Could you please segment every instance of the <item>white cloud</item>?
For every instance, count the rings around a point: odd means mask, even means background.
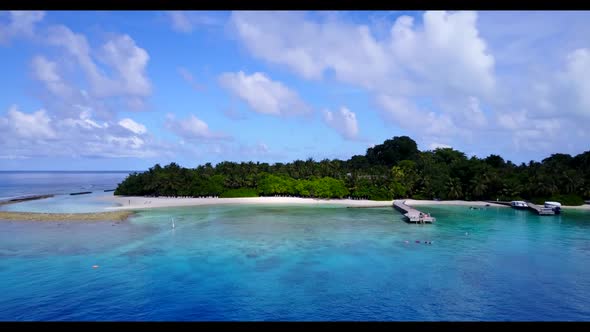
[[[118,124],[123,127],[136,134],[141,134],[139,135],[146,133],[147,131],[146,127],[144,125],[140,124],[129,118],[126,118],[119,121]]]
[[[329,72],[338,81],[363,88],[373,96],[380,111],[389,121],[410,132],[419,140],[448,140],[452,137],[469,138],[487,125],[487,117],[481,104],[492,99],[496,91],[495,60],[477,27],[478,15],[474,12],[424,12],[420,25],[415,23],[412,17],[400,16],[394,21],[390,21],[389,33],[380,33],[380,38],[366,25],[353,23],[340,16],[330,16],[326,19],[313,19],[303,12],[234,12],[231,16],[231,25],[238,39],[253,56],[274,64],[284,65],[303,78],[314,80],[323,79]],[[382,31],[385,22],[381,19],[379,25]],[[423,100],[428,100],[428,106],[420,105]]]
[[[376,99],[376,103],[380,108],[385,119],[405,129],[412,131],[414,135],[421,135],[433,137],[447,137],[459,131],[453,120],[449,115],[437,113],[419,108],[412,102],[404,98],[386,95],[379,95]]]
[[[339,111],[332,112],[328,110],[324,110],[324,120],[326,124],[336,130],[340,135],[346,139],[350,140],[357,139],[359,131],[356,116],[356,114],[345,107],[341,107]]]
[[[396,93],[424,93],[425,89],[431,94],[443,96],[448,92],[468,94],[490,94],[495,86],[494,72],[494,58],[487,50],[486,43],[480,36],[476,26],[477,14],[473,12],[426,12],[423,16],[423,25],[415,28],[413,17],[400,16],[392,26],[390,35],[383,40],[377,40],[367,25],[358,25],[335,19],[317,22],[310,19],[302,12],[233,12],[231,18],[231,25],[239,39],[255,57],[273,63],[285,65],[306,79],[321,79],[327,71],[332,71],[337,79],[343,82],[355,84],[371,90],[390,93],[395,89]]]
[[[321,79],[326,71],[332,70],[338,79],[343,81],[362,85],[366,87],[374,87],[381,82],[390,81],[387,77],[391,74],[394,65],[386,50],[385,45],[378,43],[371,35],[366,26],[355,26],[335,21],[330,21],[326,23],[316,23],[306,18],[304,13],[296,12],[232,12],[231,19],[231,24],[242,42],[254,56],[272,63],[281,64],[288,66],[299,75],[307,79]]]
[[[41,11],[8,11],[9,19],[9,23],[7,24],[0,23],[0,44],[8,42],[11,38],[23,36],[26,37],[32,37],[35,32],[35,26],[45,17],[45,12]]]
[[[71,99],[76,92],[66,83],[58,72],[57,63],[50,61],[43,56],[35,56],[32,60],[33,77],[43,83],[50,93],[61,98]]]
[[[257,72],[251,75],[248,75],[241,71],[237,73],[224,73],[219,77],[219,81],[222,86],[247,103],[253,111],[264,114],[275,115],[292,115],[308,113],[312,110],[302,101],[297,93],[280,82],[272,80],[263,73]]]
[[[92,51],[85,35],[75,33],[64,25],[50,27],[46,40],[51,45],[62,48],[66,53],[60,63],[65,67],[71,67],[72,62],[78,65],[88,83],[88,89],[84,98],[102,99],[112,97],[123,97],[133,104],[142,103],[142,99],[151,94],[151,83],[146,74],[146,69],[149,58],[147,51],[137,46],[134,40],[128,35],[116,35],[109,39],[98,51]],[[45,65],[50,62],[54,72],[58,62],[46,61]],[[93,58],[99,59],[104,66],[100,66]],[[112,72],[111,76],[105,73]]]
[[[578,102],[578,107],[574,108],[581,114],[590,117],[590,50],[586,48],[577,49],[568,54],[566,60],[566,77],[576,95]]]
[[[587,13],[548,13],[460,12],[428,11],[414,16],[382,17],[365,26],[349,15],[319,15],[300,12],[233,12],[230,24],[237,38],[253,57],[288,69],[304,79],[312,80],[333,79],[363,89],[371,96],[384,119],[426,146],[442,142],[460,149],[483,153],[511,152],[520,158],[528,158],[534,149],[537,156],[560,151],[583,151],[587,148],[579,137],[590,125],[590,48],[586,37],[590,31]]]
[[[165,125],[167,129],[186,140],[202,140],[206,141],[215,140],[228,140],[232,138],[230,136],[220,132],[212,132],[204,121],[191,114],[188,118],[176,120],[174,114],[168,114]]]
[[[116,95],[122,92],[135,96],[147,96],[151,94],[151,84],[145,73],[145,69],[149,60],[149,56],[146,50],[137,46],[134,40],[129,35],[119,35],[110,40],[102,46],[102,57],[106,64],[107,64],[117,72],[117,78],[114,83],[109,89],[103,89],[110,92],[106,95]]]
[[[2,119],[0,123],[5,128],[6,132],[12,132],[17,138],[28,139],[51,139],[56,137],[56,133],[51,125],[51,120],[44,109],[43,109],[30,114],[20,112],[16,106],[11,106],[7,113],[7,117]]]
[[[79,117],[51,118],[45,110],[40,110],[33,113],[25,113],[18,110],[16,106],[12,106],[4,115],[0,115],[0,158],[69,157],[117,158],[126,157],[144,158],[165,155],[170,155],[174,152],[174,148],[156,140],[148,134],[145,127],[129,118],[121,120],[118,124],[113,122],[109,123],[105,122],[99,123],[90,117],[89,112],[81,111]]]
[[[397,19],[391,30],[392,35],[391,44],[393,55],[403,65],[404,69],[409,70],[423,81],[429,81],[434,85],[434,89],[439,90],[444,93],[451,92],[484,95],[491,95],[495,85],[495,79],[493,74],[494,64],[494,57],[488,52],[486,43],[480,36],[476,26],[477,16],[476,12],[458,12],[430,11],[423,14],[423,26],[419,28],[414,28],[414,18],[407,16],[402,16]]]

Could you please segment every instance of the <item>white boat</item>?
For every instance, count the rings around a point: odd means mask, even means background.
[[[526,202],[522,201],[511,201],[511,207],[518,209],[524,209],[528,208],[528,206]]]
[[[559,214],[561,209],[561,203],[553,201],[547,201],[544,203],[544,207],[547,208],[551,208],[556,213],[554,214]]]
[[[561,203],[553,201],[547,201],[544,203],[545,207],[561,207]]]

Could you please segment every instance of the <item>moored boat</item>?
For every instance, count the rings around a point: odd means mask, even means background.
[[[517,209],[524,209],[528,208],[528,205],[523,201],[511,201],[510,206]]]
[[[554,214],[559,214],[561,209],[561,203],[553,201],[547,201],[544,203],[544,207],[546,208],[550,208],[556,213]]]

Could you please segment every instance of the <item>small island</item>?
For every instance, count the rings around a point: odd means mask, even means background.
[[[347,160],[299,160],[289,163],[222,162],[214,166],[209,163],[190,169],[171,163],[163,167],[157,164],[146,172],[130,174],[115,190],[115,196],[132,196],[162,198],[232,198],[265,197],[331,199],[353,201],[358,200],[389,201],[400,198],[442,201],[452,200],[479,201],[498,201],[527,200],[540,204],[545,200],[559,201],[568,206],[584,205],[584,199],[590,198],[590,150],[575,156],[557,153],[539,162],[533,161],[517,165],[494,154],[482,159],[475,156],[468,158],[465,153],[451,148],[439,148],[432,151],[419,151],[415,141],[406,136],[397,136],[367,150],[365,155],[356,155]],[[126,205],[124,199],[118,199],[121,205]],[[149,206],[149,200],[143,200],[142,204]]]

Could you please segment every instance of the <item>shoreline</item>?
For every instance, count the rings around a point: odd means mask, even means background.
[[[105,208],[105,210],[111,211],[124,210],[141,210],[159,208],[201,206],[236,205],[335,205],[352,208],[370,208],[393,207],[393,201],[354,200],[350,199],[323,199],[309,198],[287,197],[259,197],[237,198],[178,198],[156,197],[126,196],[112,196],[105,199],[119,206]],[[503,205],[481,201],[448,201],[418,200],[406,199],[408,205],[447,205],[476,206],[507,207]]]

